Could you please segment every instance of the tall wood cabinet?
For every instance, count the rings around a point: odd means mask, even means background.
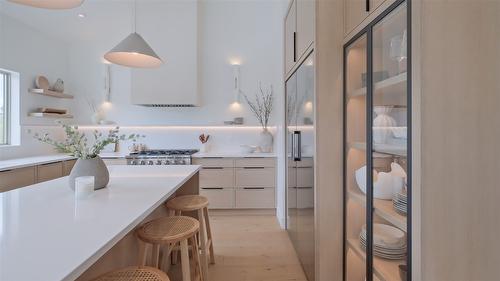
[[[298,62],[302,61],[307,56],[314,41],[315,31],[315,0],[292,0],[285,18],[285,75],[289,75],[294,68],[294,67],[298,66]]]

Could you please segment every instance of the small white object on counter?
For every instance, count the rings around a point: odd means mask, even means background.
[[[79,177],[75,178],[75,198],[78,199],[85,199],[90,197],[94,191],[95,181],[95,177],[93,176],[81,176],[83,177]]]
[[[0,194],[0,206],[2,206],[2,220],[0,220],[0,280],[74,280],[132,230],[195,174],[199,171],[200,165],[176,165],[174,166],[109,166],[110,180],[108,187],[94,192],[91,200],[74,200],[74,193],[69,187],[68,177],[61,178],[6,192]]]

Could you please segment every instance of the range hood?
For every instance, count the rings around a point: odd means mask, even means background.
[[[158,56],[165,59],[164,63],[157,68],[141,69],[137,68],[131,69],[131,104],[150,107],[191,107],[200,106],[198,72],[198,5],[199,1],[182,1],[178,3],[174,1],[154,1],[142,3],[137,15],[137,20],[140,24],[141,34],[148,43],[153,46]]]

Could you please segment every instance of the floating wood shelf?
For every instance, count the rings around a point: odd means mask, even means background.
[[[406,91],[407,82],[407,73],[405,72],[400,74],[378,82],[374,83],[374,94],[376,95],[382,93],[401,93]],[[367,88],[363,87],[348,94],[349,98],[364,96],[367,94]]]
[[[407,220],[406,216],[400,214],[395,211],[392,204],[393,204],[391,200],[374,199],[374,197],[373,202],[375,214],[382,218],[396,227],[400,229],[405,232],[407,232]],[[349,198],[359,203],[364,206],[366,206],[366,195],[360,191],[354,190],[349,190],[348,192]]]
[[[389,144],[374,144],[373,147],[373,151],[376,153],[386,154],[395,156],[399,156],[406,157],[407,155],[406,146],[401,146]],[[349,142],[349,147],[361,150],[366,150],[366,143],[362,142],[351,142],[350,144]]]
[[[373,261],[373,271],[376,277],[381,281],[397,281],[401,280],[399,276],[399,265],[403,264],[403,260],[390,260],[381,258],[374,256]],[[359,240],[355,238],[347,239],[347,245],[358,257],[364,261],[366,260],[366,255],[365,251],[361,248]]]
[[[41,118],[64,118],[68,119],[69,118],[73,118],[73,115],[69,114],[64,114],[50,113],[33,112],[28,114],[28,116],[32,117]]]
[[[58,98],[69,99],[73,99],[74,97],[74,96],[67,94],[45,89],[29,89],[29,92],[35,94],[52,97]]]

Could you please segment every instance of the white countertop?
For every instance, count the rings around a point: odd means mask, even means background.
[[[256,157],[271,158],[276,157],[276,153],[252,153],[230,152],[207,152],[205,153],[200,152],[193,154],[192,157],[197,158],[204,158],[217,157],[238,158],[249,158],[253,157],[258,158]]]
[[[69,188],[66,177],[18,189],[0,194],[0,280],[5,281],[73,280],[87,269],[116,243],[136,226],[199,170],[201,166],[191,165],[181,165],[177,166],[110,166],[110,182],[107,188],[95,192],[92,198],[76,201],[73,191]]]
[[[76,159],[77,158],[64,154],[54,154],[52,155],[38,156],[12,159],[0,161],[0,171],[8,170],[11,169],[27,167],[31,166],[68,160]],[[102,152],[99,156],[104,159],[120,158],[124,158],[130,153],[121,152]]]
[[[49,163],[67,160],[75,159],[74,157],[64,154],[56,154],[52,155],[40,156],[21,158],[0,161],[0,171],[18,168],[20,168]]]

